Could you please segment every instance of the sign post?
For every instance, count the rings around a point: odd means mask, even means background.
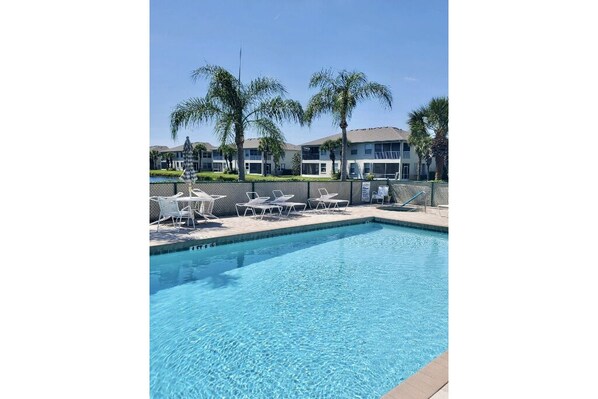
[[[370,182],[362,182],[362,187],[361,198],[363,202],[370,202]]]

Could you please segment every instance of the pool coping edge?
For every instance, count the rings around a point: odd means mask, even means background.
[[[277,228],[266,230],[247,233],[227,235],[218,237],[186,240],[178,242],[150,246],[150,256],[174,252],[190,250],[197,250],[210,247],[278,236],[312,231],[330,228],[346,226],[373,222],[421,229],[448,233],[448,227],[412,222],[389,219],[373,216],[363,217],[348,220],[325,222],[306,225]]]

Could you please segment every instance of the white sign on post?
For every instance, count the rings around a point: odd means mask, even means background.
[[[362,193],[361,198],[363,202],[370,202],[370,182],[362,182]]]

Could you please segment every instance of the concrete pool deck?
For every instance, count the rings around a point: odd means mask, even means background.
[[[180,231],[173,227],[171,222],[161,223],[159,232],[156,224],[150,225],[150,255],[180,250],[185,250],[266,237],[340,225],[380,220],[388,223],[448,232],[448,210],[439,211],[437,207],[429,207],[412,212],[391,211],[378,209],[378,205],[357,205],[348,207],[345,211],[317,212],[310,210],[290,217],[274,218],[267,216],[263,218],[230,216],[207,222],[196,221],[196,228],[181,227]],[[383,396],[383,399],[448,399],[448,350]]]

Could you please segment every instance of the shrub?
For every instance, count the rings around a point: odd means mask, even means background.
[[[334,180],[339,180],[340,178],[341,172],[331,172],[331,178]]]
[[[374,175],[372,173],[369,173],[365,176],[366,180],[372,181],[370,180],[374,180]]]

